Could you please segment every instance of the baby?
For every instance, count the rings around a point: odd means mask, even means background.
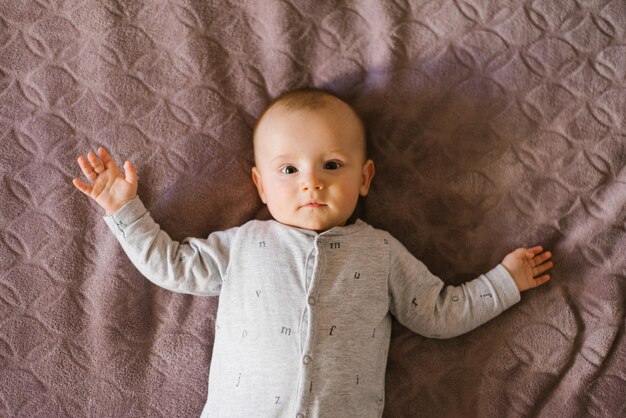
[[[225,231],[212,233],[206,239],[188,238],[180,243],[172,240],[154,221],[137,196],[137,174],[132,162],[125,161],[123,175],[104,148],[77,160],[90,185],[74,178],[74,185],[106,210],[105,220],[136,267],[152,282],[169,290],[196,295],[220,296],[208,389],[208,399],[201,416],[222,417],[281,416],[300,417],[380,417],[383,413],[385,372],[391,329],[391,314],[412,331],[432,338],[450,338],[474,329],[519,301],[521,292],[549,281],[546,271],[552,268],[551,255],[540,247],[518,249],[508,254],[496,268],[461,286],[446,286],[389,234],[353,217],[359,196],[367,196],[375,172],[374,163],[367,156],[364,125],[352,107],[329,92],[308,89],[289,92],[272,101],[257,122],[253,136],[256,167],[252,167],[252,179],[274,219],[269,221],[253,221]]]

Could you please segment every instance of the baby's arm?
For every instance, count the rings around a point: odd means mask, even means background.
[[[132,262],[144,276],[157,285],[176,292],[200,295],[219,295],[223,278],[228,263],[231,233],[227,231],[213,233],[207,239],[189,238],[180,243],[171,239],[152,218],[137,195],[137,174],[133,165],[128,160],[124,165],[126,175],[122,174],[106,150],[100,146],[98,152],[100,159],[91,151],[86,158],[79,156],[78,163],[91,184],[86,184],[78,179],[72,180],[75,186],[98,203],[106,212],[105,221],[116,237]]]
[[[519,249],[508,255],[500,265],[473,280],[458,286],[447,285],[434,275],[396,240],[390,239],[391,247],[389,290],[391,299],[390,311],[400,322],[415,332],[425,336],[437,338],[449,338],[468,332],[493,318],[520,300],[520,291],[545,283],[549,279],[543,273],[552,267],[552,263],[548,261],[550,253],[541,253],[541,247],[536,247],[530,250]]]

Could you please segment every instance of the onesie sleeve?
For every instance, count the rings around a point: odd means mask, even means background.
[[[458,286],[446,285],[437,277],[430,272],[424,264],[417,259],[393,237],[390,241],[390,272],[389,281],[390,311],[400,323],[417,333],[431,338],[451,338],[470,331],[498,315],[520,300],[520,293],[512,278],[504,266],[500,265],[473,280]]]
[[[197,295],[215,296],[219,295],[224,275],[228,266],[230,245],[235,229],[212,233],[207,239],[187,238],[181,242],[173,241],[153,219],[139,198],[136,197],[114,213],[103,218],[118,240],[131,261],[144,276],[156,285],[175,292]]]

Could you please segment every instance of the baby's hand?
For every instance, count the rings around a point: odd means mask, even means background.
[[[538,246],[529,249],[523,248],[519,248],[510,253],[503,259],[502,263],[513,278],[520,292],[539,286],[547,282],[551,277],[547,274],[543,274],[554,266],[553,261],[547,261],[552,257],[549,251],[543,252],[542,246]]]
[[[136,170],[130,161],[124,162],[125,175],[121,173],[117,166],[108,153],[102,146],[98,150],[99,158],[91,150],[88,154],[86,158],[81,155],[78,159],[78,163],[82,171],[89,181],[89,185],[83,182],[77,178],[73,179],[73,183],[79,190],[93,199],[105,210],[107,215],[112,214],[136,196],[138,187]]]

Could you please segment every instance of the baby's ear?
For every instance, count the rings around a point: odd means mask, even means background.
[[[375,174],[375,166],[373,160],[367,160],[363,167],[362,172],[362,182],[360,188],[360,195],[365,196],[368,194],[371,182]]]
[[[259,196],[264,204],[267,204],[266,200],[260,172],[259,171],[256,167],[252,167],[251,175],[252,179],[252,180],[257,188],[257,189]]]

